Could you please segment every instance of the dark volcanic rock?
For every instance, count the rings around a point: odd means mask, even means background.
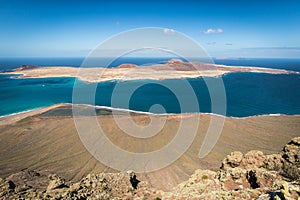
[[[14,71],[20,71],[32,69],[38,68],[38,66],[28,65],[23,65],[13,70]]]

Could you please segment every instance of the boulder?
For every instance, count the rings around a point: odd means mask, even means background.
[[[243,169],[238,167],[236,168],[230,168],[226,170],[219,170],[216,177],[222,184],[222,189],[226,191],[237,190],[251,188],[246,176],[247,172]]]
[[[251,186],[252,190],[253,189],[259,188],[267,190],[271,187],[275,180],[280,180],[282,179],[278,172],[274,171],[271,171],[259,168],[255,168],[257,169],[252,169],[248,171],[247,172],[247,177],[248,181]]]
[[[64,179],[60,178],[58,175],[54,174],[50,174],[48,177],[50,181],[49,180],[49,184],[47,188],[47,191],[56,190],[54,189],[62,188],[66,187]]]
[[[296,167],[300,167],[300,137],[297,137],[293,139],[286,145],[285,145],[281,153],[282,154],[282,158],[286,161],[292,164],[298,166]]]
[[[266,159],[264,163],[261,167],[266,169],[269,170],[279,171],[283,166],[283,159],[281,155],[277,154],[270,154],[272,155],[268,155],[267,154]]]
[[[245,169],[249,169],[258,168],[264,165],[266,158],[266,157],[263,153],[263,152],[255,150],[252,150],[245,154],[240,163],[240,166],[238,166]]]
[[[15,190],[16,186],[11,180],[7,180],[0,178],[0,198],[11,193]]]
[[[223,169],[234,168],[239,166],[243,158],[243,153],[242,153],[238,151],[233,151],[235,152],[231,152],[231,154],[226,156],[226,157],[222,162],[221,168]]]

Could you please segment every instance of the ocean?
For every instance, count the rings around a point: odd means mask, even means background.
[[[273,74],[255,73],[232,73],[219,77],[210,79],[222,79],[226,90],[226,113],[214,113],[234,117],[245,117],[257,115],[280,114],[300,114],[300,75],[296,74],[277,75]],[[7,115],[52,105],[59,103],[72,103],[72,95],[75,78],[46,78],[24,79],[16,79],[9,75],[0,75],[0,116]],[[95,96],[95,105],[112,107],[111,101],[113,90],[117,84],[134,86],[143,85],[132,94],[128,106],[122,103],[113,105],[113,107],[123,108],[138,111],[148,112],[152,105],[159,104],[163,106],[165,110],[158,110],[157,113],[182,113],[180,103],[175,94],[167,88],[160,85],[177,84],[180,88],[180,80],[144,81],[135,81],[119,82],[113,81],[97,84],[97,88]],[[79,67],[84,58],[0,58],[0,71],[9,71],[24,64],[44,66],[55,65],[74,66]],[[241,66],[252,66],[273,68],[300,71],[300,59],[228,59],[220,60],[214,59],[215,63],[219,64]],[[198,108],[193,110],[193,106],[189,109],[183,111],[193,113],[193,112],[212,113],[209,91],[203,78],[187,79],[197,97],[199,104]],[[167,62],[169,58],[124,58],[116,61],[109,67],[113,67],[123,63],[131,63],[142,65]],[[189,101],[189,93],[183,91],[180,95],[187,101]],[[88,84],[82,83],[84,87]],[[81,103],[88,103],[83,100]]]

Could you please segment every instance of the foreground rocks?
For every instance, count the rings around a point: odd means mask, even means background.
[[[300,198],[300,145],[300,137],[294,139],[286,145],[280,153],[271,155],[265,155],[260,151],[251,151],[245,154],[237,151],[233,152],[225,158],[222,162],[220,170],[216,172],[208,170],[198,170],[191,176],[189,180],[178,185],[172,192],[166,193],[164,197],[167,199],[262,199],[296,199]]]
[[[245,154],[237,151],[233,152],[224,159],[221,164],[220,170],[216,171],[206,170],[196,170],[194,174],[186,181],[180,184],[171,191],[167,192],[156,189],[144,182],[139,180],[136,174],[132,171],[117,173],[110,173],[90,174],[76,183],[71,183],[67,182],[62,178],[55,174],[45,175],[35,171],[25,170],[0,180],[0,199],[158,199],[258,199],[262,200],[269,199],[296,199],[300,198],[300,136],[289,142],[278,154],[266,155],[259,151],[251,151]]]
[[[89,174],[80,181],[76,183],[66,183],[62,178],[55,174],[48,175],[49,183],[46,189],[38,188],[32,186],[25,183],[26,184],[15,185],[15,183],[7,179],[0,179],[0,199],[146,199],[152,199],[161,198],[160,193],[153,189],[144,182],[138,180],[134,172],[128,171],[130,172],[118,173],[109,173]]]

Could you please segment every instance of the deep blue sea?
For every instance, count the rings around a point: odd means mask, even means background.
[[[231,73],[218,78],[223,80],[226,91],[226,116],[242,117],[266,114],[300,114],[300,75],[294,74],[284,75],[280,75],[257,73]],[[72,103],[72,95],[75,78],[51,78],[29,79],[16,79],[9,75],[0,75],[0,116],[11,114],[60,103]],[[95,98],[96,105],[103,106],[111,106],[111,101],[112,93],[116,84],[128,84],[132,86],[142,84],[143,86],[137,89],[131,96],[128,107],[121,104],[113,106],[139,111],[148,111],[151,106],[155,104],[161,104],[167,113],[180,113],[181,109],[177,97],[168,89],[159,84],[174,84],[181,85],[179,80],[164,80],[159,82],[135,81],[98,83]],[[0,71],[8,71],[21,65],[26,64],[43,66],[56,65],[66,65],[79,67],[84,58],[0,58]],[[227,60],[215,60],[215,63],[228,65],[265,67],[300,71],[300,59],[249,59]],[[211,102],[207,86],[205,82],[202,78],[188,80],[194,91],[198,99],[200,112],[207,113],[211,113]],[[132,63],[140,65],[159,63],[164,63],[170,59],[165,58],[124,58],[118,60],[111,65],[111,67],[124,63]],[[183,91],[180,95],[187,101],[189,101],[189,94]],[[195,110],[191,109],[184,112],[195,112]],[[87,86],[82,82],[83,87]],[[82,103],[88,103],[83,100]]]

